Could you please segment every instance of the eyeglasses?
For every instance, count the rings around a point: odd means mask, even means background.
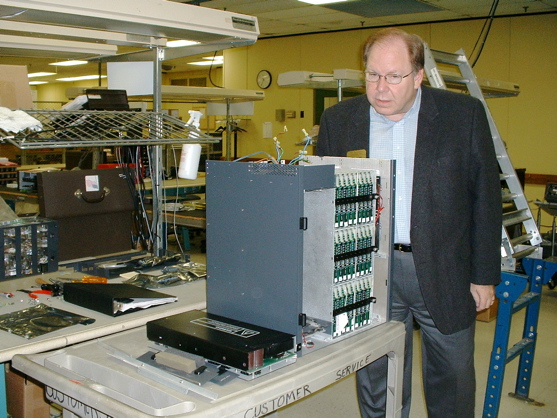
[[[398,74],[392,74],[382,75],[372,72],[365,71],[365,77],[366,81],[375,83],[379,81],[381,77],[384,77],[386,82],[393,85],[396,85],[401,83],[403,79],[407,77],[413,73],[413,71],[408,74],[403,76]]]

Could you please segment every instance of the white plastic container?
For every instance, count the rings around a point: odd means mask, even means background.
[[[195,180],[197,176],[201,152],[201,144],[183,144],[181,155],[178,173],[178,177],[184,179],[188,179]]]

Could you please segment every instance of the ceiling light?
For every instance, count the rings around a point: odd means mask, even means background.
[[[327,4],[338,3],[343,2],[348,0],[297,0],[299,1],[315,5],[323,5]]]
[[[175,47],[179,47],[190,46],[199,44],[199,42],[187,40],[175,40],[173,41],[169,41],[166,43],[166,47],[175,48]]]
[[[54,75],[57,73],[49,72],[37,72],[35,73],[29,73],[28,76],[29,78],[38,77],[49,76]]]
[[[206,60],[204,61],[190,62],[186,64],[193,65],[203,66],[216,65],[222,65],[224,61],[220,60]]]
[[[45,81],[31,81],[30,80],[29,85],[37,85],[49,83]]]
[[[106,30],[101,30],[83,29],[75,27],[65,26],[57,26],[50,24],[43,24],[15,21],[10,21],[3,19],[1,29],[3,33],[16,32],[31,37],[39,37],[66,40],[70,40],[82,42],[85,39],[102,40],[105,44],[114,45],[123,45],[144,47],[151,45],[160,45],[164,46],[166,43],[166,38],[154,38],[153,36],[135,35],[132,37],[128,36],[124,33],[119,33]]]
[[[64,66],[73,66],[87,64],[88,62],[89,61],[75,60],[66,60],[68,61],[64,61],[49,63],[49,65]]]
[[[56,80],[58,81],[76,81],[89,80],[101,78],[106,78],[106,76],[92,75],[89,75],[85,76],[80,76],[72,77],[60,78]]]
[[[17,36],[0,34],[0,47],[5,48],[4,54],[10,56],[30,56],[27,54],[36,54],[40,52],[42,56],[54,58],[60,57],[67,58],[76,58],[93,55],[113,55],[117,53],[117,47],[114,45],[108,45],[89,42],[84,42],[68,41],[64,40],[22,36]]]
[[[190,62],[187,64],[194,65],[202,66],[217,65],[222,65],[224,61],[224,57],[222,55],[220,56],[216,56],[202,57],[203,61]]]

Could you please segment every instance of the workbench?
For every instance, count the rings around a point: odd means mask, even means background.
[[[205,279],[186,284],[161,289],[162,292],[179,297],[178,301],[170,304],[162,305],[139,311],[115,317],[108,316],[64,301],[61,297],[51,297],[40,295],[39,301],[53,307],[95,319],[94,323],[87,325],[73,325],[29,340],[0,330],[0,363],[10,362],[15,354],[33,354],[61,348],[74,344],[98,338],[142,326],[149,321],[167,316],[184,312],[195,309],[204,309],[206,294]],[[12,292],[14,297],[2,301],[13,304],[0,307],[0,315],[24,309],[31,307],[31,298],[25,293],[16,290],[21,289],[29,289],[33,286],[37,286],[34,276],[5,281],[0,284],[0,292]],[[0,416],[6,416],[5,382],[3,373],[0,379]],[[39,276],[44,280],[48,281],[50,277],[58,277],[62,272],[55,272]],[[111,283],[121,281],[115,278]]]
[[[323,388],[340,380],[384,355],[389,355],[387,417],[397,417],[401,415],[402,378],[404,347],[404,325],[397,322],[389,322],[299,357],[294,363],[252,380],[235,379],[222,386],[209,382],[203,386],[206,390],[216,393],[216,399],[172,389],[157,378],[148,378],[138,367],[109,354],[107,347],[125,353],[134,359],[144,354],[153,343],[147,340],[145,326],[135,329],[54,352],[31,355],[16,355],[12,361],[13,367],[45,384],[47,397],[57,400],[66,409],[80,416],[149,417],[157,416],[218,418],[227,417],[260,417],[300,400]],[[78,371],[78,375],[68,374],[71,370]],[[98,373],[99,367],[104,369],[102,373]]]
[[[194,209],[196,210],[178,212],[164,211],[165,221],[168,224],[176,226],[182,226],[202,229],[206,229],[206,211],[201,209]],[[151,216],[151,211],[148,210],[149,216]]]

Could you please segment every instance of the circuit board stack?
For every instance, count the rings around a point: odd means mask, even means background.
[[[376,221],[380,199],[377,190],[377,176],[374,170],[336,171],[334,251],[333,298],[333,319],[332,330],[333,338],[346,334],[371,323],[372,308],[374,303],[372,279],[374,253],[377,249],[376,240]]]

